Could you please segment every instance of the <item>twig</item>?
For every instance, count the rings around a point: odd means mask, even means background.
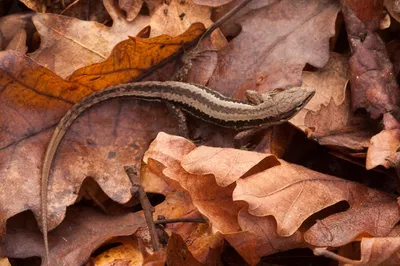
[[[201,37],[199,40],[199,42],[203,39],[209,36],[213,31],[219,27],[229,19],[237,13],[242,9],[249,3],[253,0],[245,0],[239,4],[223,16],[216,21],[213,25],[211,25]]]
[[[132,184],[132,195],[138,194],[139,198],[144,214],[149,231],[151,239],[152,245],[154,251],[160,251],[160,244],[158,236],[153,219],[154,208],[151,204],[144,190],[140,184],[137,172],[134,166],[124,166],[125,171],[129,177]]]
[[[163,219],[154,221],[154,224],[159,224],[176,223],[180,222],[191,223],[207,223],[207,221],[203,219],[199,219],[185,218],[177,218],[175,219]]]

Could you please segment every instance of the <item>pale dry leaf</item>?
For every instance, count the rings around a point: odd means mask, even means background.
[[[33,25],[31,21],[31,17],[35,14],[33,13],[26,13],[22,14],[21,13],[17,14],[14,14],[2,17],[0,17],[0,50],[5,49],[14,38],[14,35],[22,29],[29,32],[29,34],[32,34],[34,29]]]
[[[391,197],[359,184],[313,171],[298,165],[290,164],[280,160],[281,164],[246,178],[238,180],[233,196],[233,200],[243,200],[249,204],[249,213],[253,215],[262,217],[269,215],[273,215],[277,222],[277,231],[280,236],[289,236],[293,234],[307,218],[325,208],[333,205],[341,201],[347,201],[350,205],[363,203],[368,204],[394,201]],[[390,225],[396,217],[396,212],[392,218],[386,222]],[[387,230],[387,226],[383,229]]]
[[[6,48],[6,50],[13,50],[19,52],[23,54],[27,51],[28,47],[26,45],[27,34],[25,30],[26,29],[20,28],[15,34],[10,42]]]
[[[272,216],[264,217],[258,217],[250,215],[244,208],[239,213],[238,220],[243,231],[227,235],[224,235],[225,238],[236,251],[251,265],[257,265],[261,257],[290,249],[306,247],[301,232],[297,231],[292,235],[288,237],[283,237],[277,234],[276,222]]]
[[[247,151],[228,148],[216,148],[204,146],[200,146],[185,156],[181,163],[182,167],[189,173],[196,175],[204,175],[213,174],[218,185],[224,187],[228,186],[244,175],[255,167],[264,169],[273,165],[279,164],[275,156],[271,155]]]
[[[318,141],[320,145],[324,145],[335,149],[356,152],[364,152],[369,145],[369,139],[376,133],[376,129],[370,125],[370,122],[367,117],[354,115],[350,107],[350,91],[346,89],[345,101],[337,106],[332,98],[327,106],[321,106],[321,109],[317,112],[308,112],[304,120],[305,126],[309,127],[313,130],[309,132],[309,137]]]
[[[319,112],[322,106],[327,106],[331,104],[338,106],[345,104],[346,86],[349,78],[348,61],[348,56],[338,54],[332,52],[328,62],[324,67],[313,72],[305,71],[303,73],[303,81],[302,86],[315,88],[316,92],[314,96],[308,104],[295,116],[290,121],[291,123],[304,130],[307,128],[313,128],[314,132],[321,132],[322,129],[329,128],[333,131],[338,127],[344,126],[343,123],[335,126],[335,121],[344,121],[336,116],[343,116],[347,119],[347,110],[339,109],[343,112],[335,114],[336,119],[331,119],[331,124],[319,125],[318,121],[313,120],[313,124],[310,123],[306,125],[305,119],[308,112]],[[320,120],[326,119],[323,115]]]
[[[144,161],[148,163],[151,171],[157,172],[174,181],[176,186],[178,185],[189,193],[193,204],[203,215],[209,219],[214,229],[223,233],[237,232],[239,228],[237,221],[237,213],[242,207],[243,203],[233,202],[232,195],[234,184],[223,188],[218,186],[214,177],[210,175],[195,175],[187,173],[181,166],[181,160],[191,151],[195,148],[194,144],[183,138],[169,135],[160,132],[157,137],[151,144],[144,157]],[[152,161],[157,161],[157,164],[149,164]]]
[[[354,265],[383,266],[396,266],[400,264],[400,245],[399,228],[398,226],[386,237],[365,237],[361,238],[360,247],[346,246],[340,248],[338,254],[335,253],[324,248],[314,248],[314,254],[318,255],[322,255],[339,261],[340,265],[350,266]],[[361,256],[359,260],[351,259],[352,257],[357,256],[358,257],[361,251]]]
[[[126,19],[127,21],[131,21],[135,19],[138,16],[143,4],[143,0],[119,0],[118,2],[119,6],[126,14]]]
[[[389,130],[383,130],[379,133],[371,138],[366,160],[366,167],[368,170],[374,168],[379,165],[381,165],[387,168],[392,167],[392,163],[386,159],[393,154],[397,152],[400,145],[400,129],[391,129]]]
[[[388,196],[383,193],[374,190],[368,191],[363,191],[358,188],[353,188],[352,195],[354,199],[347,200],[351,206],[348,210],[339,213],[333,214],[326,218],[317,221],[304,235],[304,239],[309,243],[315,246],[319,246],[338,247],[344,245],[353,241],[361,235],[378,236],[387,236],[399,220],[399,215],[398,206],[393,197]],[[359,194],[365,193],[364,196]]]

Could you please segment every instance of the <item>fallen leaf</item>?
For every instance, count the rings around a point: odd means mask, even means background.
[[[356,254],[358,255],[360,248],[361,252],[361,256],[360,260],[356,260],[349,258],[345,257],[346,253],[349,253],[348,247],[344,247],[339,250],[339,255],[336,254],[324,248],[314,248],[314,254],[319,255],[323,255],[339,261],[339,262],[346,263],[345,265],[381,265],[394,266],[399,264],[399,253],[400,245],[399,230],[398,226],[386,237],[373,237],[375,238],[363,237],[360,243],[360,247],[350,253]]]
[[[270,167],[279,163],[275,156],[247,151],[227,148],[216,148],[201,146],[188,153],[182,160],[181,163],[182,168],[189,173],[195,175],[205,175],[212,174],[214,175],[218,186],[225,187],[230,185],[244,175],[249,175],[248,172],[257,172]]]
[[[165,251],[161,251],[159,252],[155,252],[149,256],[145,258],[143,262],[143,266],[164,266],[166,262],[166,255]]]
[[[370,146],[368,150],[366,164],[366,169],[372,169],[379,165],[381,165],[387,168],[397,164],[386,159],[391,156],[397,152],[400,145],[400,129],[392,129],[390,130],[383,130],[379,133],[371,138],[370,142]]]
[[[49,243],[51,248],[50,257],[50,261],[56,261],[61,265],[81,265],[88,261],[90,254],[102,244],[114,237],[119,236],[131,235],[140,230],[147,228],[143,215],[139,213],[114,216],[105,215],[86,207],[74,207],[70,208],[67,212],[66,218],[60,226],[56,229],[49,233]],[[13,222],[8,229],[5,241],[0,247],[0,251],[2,255],[15,258],[26,258],[36,256],[42,256],[44,252],[44,247],[41,234],[37,229],[36,221],[30,216],[25,215],[17,222]]]
[[[197,266],[204,265],[197,261],[189,251],[185,243],[181,237],[177,234],[173,233],[169,240],[166,251],[167,255],[167,265],[190,265]]]
[[[215,178],[211,176],[193,175],[188,173],[181,167],[180,163],[184,156],[195,148],[194,144],[184,138],[168,135],[164,133],[159,133],[157,137],[150,145],[144,156],[144,162],[148,164],[150,170],[166,177],[174,181],[171,185],[175,187],[178,191],[183,189],[189,193],[192,200],[192,204],[197,208],[199,212],[210,220],[214,230],[224,233],[236,232],[239,228],[236,217],[239,210],[243,207],[242,204],[233,202],[231,195],[235,184],[224,187],[219,187],[216,183]],[[157,163],[151,162],[156,161]]]
[[[262,172],[237,181],[237,185],[233,193],[233,199],[245,201],[249,204],[249,213],[253,215],[263,217],[271,214],[277,221],[277,231],[280,236],[290,236],[296,231],[305,220],[315,213],[344,200],[348,202],[351,206],[359,204],[369,205],[374,203],[385,202],[394,202],[393,198],[384,194],[368,188],[359,184],[331,176],[322,174],[297,165],[287,163],[281,160],[281,164],[270,168]],[[387,223],[392,224],[393,220],[398,221],[398,213],[393,213],[393,215]],[[371,224],[367,222],[365,226],[368,225],[373,227],[378,225],[371,220]],[[386,226],[384,230],[389,229]]]
[[[87,66],[77,70],[69,77],[69,80],[91,88],[97,90],[111,86],[129,82],[133,79],[143,76],[153,68],[161,63],[165,62],[172,57],[178,55],[182,47],[196,40],[206,30],[202,24],[198,23],[192,25],[185,33],[179,36],[175,37],[164,35],[149,39],[131,38],[116,45],[108,58],[103,62]],[[163,68],[164,75],[157,80],[167,80],[172,75]]]
[[[294,2],[290,1],[282,1],[266,6],[253,6],[235,18],[242,29],[240,34],[231,41],[228,46],[218,52],[219,61],[215,72],[208,85],[233,98],[244,99],[245,90],[256,90],[262,92],[277,88],[283,88],[301,85],[301,78],[302,70],[307,63],[317,67],[323,67],[329,60],[329,38],[334,35],[334,25],[339,8],[338,3],[334,1],[325,0],[321,1]],[[241,49],[241,47],[256,47],[256,49]]]
[[[37,29],[41,36],[41,45],[38,50],[30,54],[31,57],[41,64],[47,67],[62,77],[67,77],[77,69],[102,61],[108,58],[115,45],[131,36],[135,36],[144,28],[149,24],[151,27],[151,36],[158,36],[162,34],[166,34],[174,36],[181,34],[188,29],[191,24],[195,22],[202,22],[208,26],[212,23],[209,18],[210,14],[210,8],[193,5],[190,0],[183,3],[177,1],[165,2],[154,2],[148,1],[150,16],[139,15],[133,21],[129,21],[122,17],[118,7],[117,8],[111,0],[105,0],[104,4],[113,21],[112,27],[108,27],[96,22],[84,21],[73,18],[48,13],[46,14],[36,14],[32,19]],[[182,13],[186,14],[183,20],[179,19]]]
[[[93,260],[93,266],[116,266],[121,265],[121,266],[125,265],[129,266],[138,265],[142,265],[144,260],[143,255],[141,251],[137,245],[133,245],[133,243],[126,243],[110,249],[104,252],[97,256]]]
[[[344,212],[333,214],[326,218],[317,221],[304,235],[304,240],[315,246],[320,246],[338,247],[354,241],[359,236],[365,234],[378,237],[387,236],[399,220],[399,213],[397,203],[393,201],[392,197],[376,191],[366,191],[366,187],[363,191],[360,188],[351,190],[353,199],[349,200],[350,208]],[[367,195],[359,195],[364,192]]]
[[[33,25],[30,20],[34,13],[26,13],[24,14],[16,14],[0,17],[0,50],[4,50],[16,37],[14,36],[19,32],[23,31],[28,33],[29,35],[33,34]],[[26,46],[26,42],[22,45]]]
[[[239,213],[238,217],[240,226],[243,231],[236,233],[228,234],[224,235],[225,238],[240,255],[251,265],[257,265],[259,262],[261,257],[282,251],[284,251],[295,248],[299,248],[306,247],[301,233],[297,231],[292,235],[288,237],[283,237],[277,234],[277,229],[275,220],[271,216],[267,217],[258,217],[250,215],[246,210],[242,209]]]
[[[5,198],[0,199],[0,204],[4,219],[0,225],[0,232],[4,234],[6,219],[22,211],[30,209],[39,217],[40,209],[40,171],[45,148],[54,126],[73,104],[93,91],[85,85],[63,80],[47,69],[42,67],[27,57],[11,51],[0,53],[0,85],[2,89],[0,100],[3,107],[0,111],[0,145],[1,149],[0,172]],[[131,183],[123,170],[124,165],[135,165],[139,163],[143,152],[157,132],[164,130],[171,133],[178,133],[178,120],[168,115],[167,107],[159,103],[146,103],[130,99],[115,99],[96,106],[78,118],[68,131],[60,146],[54,164],[54,171],[49,182],[50,191],[48,196],[49,206],[49,228],[53,228],[62,221],[66,207],[75,201],[80,185],[87,176],[93,177],[109,197],[118,202],[127,202],[131,196],[129,189]],[[120,73],[108,82],[119,83],[128,78]],[[19,189],[6,194],[5,191],[16,184]],[[8,205],[10,195],[17,201],[12,205]],[[146,61],[145,66],[140,66],[143,71],[152,66]],[[92,86],[98,89],[104,88],[97,84]],[[101,164],[97,165],[96,160],[102,160]],[[166,59],[159,54],[159,60]],[[137,118],[132,123],[132,117]],[[131,78],[135,77],[130,71]],[[154,59],[155,64],[160,62]],[[157,49],[153,47],[155,54]],[[146,56],[146,60],[152,60]]]
[[[393,67],[387,54],[385,44],[376,31],[378,26],[377,20],[382,13],[383,4],[380,9],[371,4],[377,1],[365,1],[363,6],[368,8],[359,8],[356,1],[342,1],[342,10],[346,24],[349,41],[353,52],[349,62],[351,72],[350,79],[352,94],[352,106],[353,110],[361,108],[367,110],[372,118],[379,118],[385,113],[397,110],[400,101],[398,92],[399,90],[393,71]],[[384,2],[378,1],[378,5]]]

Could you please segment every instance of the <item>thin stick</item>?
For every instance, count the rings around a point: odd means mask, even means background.
[[[160,244],[158,236],[153,219],[154,208],[151,204],[144,190],[140,184],[138,176],[134,166],[124,166],[125,171],[129,177],[132,184],[132,195],[138,193],[139,197],[146,221],[149,231],[151,238],[152,246],[154,251],[160,251]]]

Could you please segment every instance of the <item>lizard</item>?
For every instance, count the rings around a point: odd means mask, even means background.
[[[141,82],[121,84],[104,89],[90,94],[72,106],[61,119],[55,129],[46,150],[42,166],[40,186],[41,192],[41,228],[43,236],[45,250],[44,265],[49,265],[49,246],[48,242],[47,203],[48,184],[51,167],[58,147],[68,129],[78,116],[95,104],[114,98],[123,97],[132,97],[143,100],[152,101],[165,101],[174,105],[192,115],[203,120],[220,126],[242,130],[264,127],[283,123],[291,118],[308,103],[315,93],[314,88],[304,87],[294,87],[280,92],[276,91],[264,94],[259,94],[253,90],[248,92],[250,102],[238,101],[225,96],[207,87],[199,85],[173,81],[160,82],[156,81]]]

